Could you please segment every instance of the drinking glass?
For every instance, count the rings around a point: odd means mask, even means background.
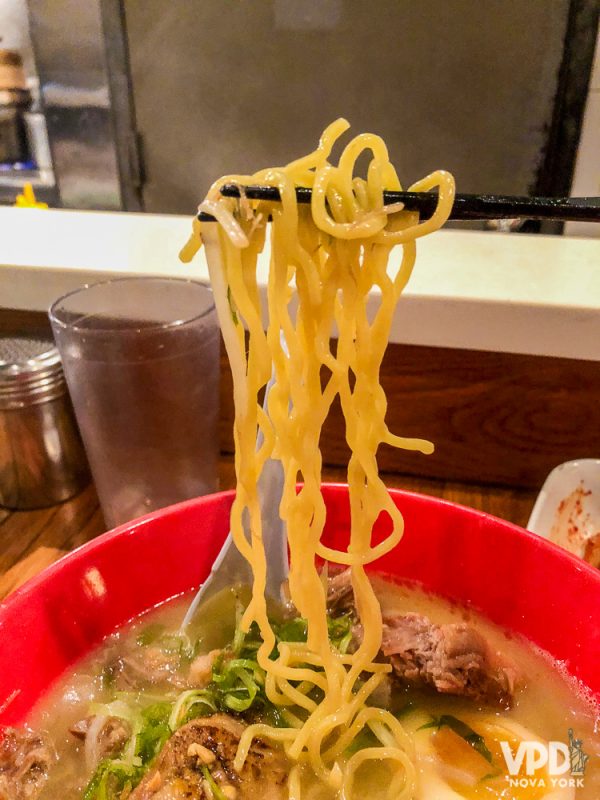
[[[110,528],[150,511],[217,489],[220,335],[212,292],[207,286],[188,280],[137,277],[117,279],[83,287],[56,300],[48,313],[106,523]]]

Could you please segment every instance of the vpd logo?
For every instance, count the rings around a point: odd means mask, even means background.
[[[505,741],[499,742],[507,766],[508,774],[507,779],[512,787],[531,787],[548,788],[583,787],[583,777],[589,757],[582,748],[582,741],[574,738],[573,729],[568,730],[569,743],[551,741],[547,744],[537,741],[520,741],[516,753],[512,751],[509,743]]]

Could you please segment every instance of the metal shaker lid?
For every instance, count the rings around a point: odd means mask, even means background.
[[[67,391],[59,352],[50,340],[37,339],[25,337],[12,337],[0,336],[0,409],[16,409],[51,400],[61,396]]]

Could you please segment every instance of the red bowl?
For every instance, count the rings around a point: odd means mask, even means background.
[[[122,624],[167,599],[196,587],[207,575],[227,533],[233,493],[227,492],[189,501],[152,514],[107,533],[73,552],[27,583],[0,605],[0,722],[13,723],[23,719],[36,701],[66,669]],[[406,534],[398,547],[373,565],[374,569],[401,580],[416,581],[441,596],[475,608],[507,630],[523,635],[563,663],[568,671],[600,698],[600,572],[537,536],[487,514],[430,497],[392,490],[391,494],[406,519]],[[348,537],[349,515],[347,487],[327,484],[323,489],[328,511],[325,539],[330,546],[343,546]],[[385,533],[386,521],[382,520],[375,533],[376,538]]]

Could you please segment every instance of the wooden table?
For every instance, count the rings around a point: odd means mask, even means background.
[[[76,497],[60,505],[36,511],[16,512],[0,509],[0,600],[28,579],[66,553],[102,533],[105,528],[94,487],[90,485]],[[536,491],[511,489],[440,481],[423,478],[409,477],[390,472],[386,477],[386,485],[437,496],[490,513],[520,525],[526,524],[536,496]],[[235,483],[232,457],[223,456],[220,463],[220,484],[223,489],[233,488]],[[342,469],[325,467],[323,476],[325,481],[344,481],[346,475]]]

